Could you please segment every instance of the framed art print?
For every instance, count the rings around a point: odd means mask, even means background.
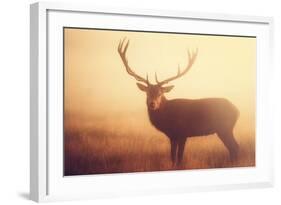
[[[259,187],[272,186],[273,177],[272,144],[273,146],[271,116],[268,110],[272,55],[272,19],[267,17],[257,17],[211,14],[200,14],[188,12],[96,8],[89,5],[72,5],[52,3],[35,3],[31,8],[31,199],[37,201],[63,200],[154,193],[166,193],[220,189]]]

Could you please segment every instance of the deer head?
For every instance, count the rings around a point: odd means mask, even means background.
[[[172,90],[174,86],[173,85],[169,86],[163,86],[166,84],[173,80],[174,80],[182,76],[187,73],[187,72],[192,66],[196,58],[198,52],[197,51],[193,53],[192,53],[188,51],[188,57],[189,59],[188,64],[184,70],[182,72],[178,66],[178,71],[176,75],[167,79],[162,81],[158,81],[157,75],[155,72],[155,76],[156,84],[151,84],[148,79],[148,75],[146,75],[146,79],[136,74],[130,67],[128,63],[128,61],[126,57],[126,53],[129,45],[129,39],[125,45],[124,44],[126,40],[127,39],[123,39],[123,40],[119,42],[118,51],[119,54],[122,60],[128,74],[134,77],[137,81],[141,82],[143,83],[136,83],[138,87],[140,90],[145,92],[147,96],[147,103],[148,109],[152,110],[156,110],[160,108],[161,104],[165,98],[163,93],[166,93]]]

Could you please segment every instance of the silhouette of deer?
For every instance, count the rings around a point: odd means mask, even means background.
[[[237,156],[239,147],[233,135],[233,129],[239,116],[239,111],[233,104],[226,99],[220,98],[187,99],[176,99],[168,100],[163,94],[172,90],[174,86],[162,86],[186,74],[195,62],[198,51],[192,53],[188,51],[188,55],[189,61],[186,67],[182,72],[179,67],[176,75],[165,80],[159,82],[155,72],[155,79],[158,84],[151,84],[146,75],[146,79],[138,75],[130,68],[126,55],[129,44],[129,39],[124,46],[125,39],[119,42],[118,51],[128,74],[134,77],[138,81],[144,84],[137,83],[138,88],[146,93],[147,97],[146,101],[149,118],[152,125],[157,129],[165,134],[169,138],[171,147],[171,158],[173,166],[182,164],[184,149],[186,143],[186,139],[190,137],[200,136],[204,136],[212,134],[217,134],[219,138],[223,143],[227,149],[231,160],[237,159]]]

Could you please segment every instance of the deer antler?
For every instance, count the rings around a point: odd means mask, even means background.
[[[132,70],[128,64],[128,61],[126,57],[126,52],[128,48],[129,44],[129,39],[125,45],[124,47],[123,45],[126,39],[125,37],[122,41],[120,40],[118,47],[118,52],[122,60],[124,65],[125,65],[126,71],[127,71],[129,75],[133,76],[137,81],[143,82],[148,85],[150,84],[148,78],[148,74],[146,77],[146,79],[145,79],[142,77],[138,75]]]
[[[155,79],[158,85],[162,85],[167,83],[180,77],[187,73],[187,72],[192,66],[196,58],[198,53],[198,49],[196,49],[196,51],[191,54],[190,50],[189,52],[188,50],[188,57],[189,59],[187,67],[182,71],[180,71],[180,67],[178,65],[178,71],[176,76],[169,78],[160,82],[159,82],[157,78],[157,74],[155,72]]]

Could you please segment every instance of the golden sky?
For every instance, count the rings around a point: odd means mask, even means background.
[[[65,57],[65,112],[92,115],[109,115],[114,112],[125,113],[145,111],[145,94],[137,88],[135,79],[128,75],[117,51],[119,40],[125,37],[130,40],[127,56],[130,66],[135,72],[144,77],[148,74],[150,81],[154,83],[154,73],[157,72],[159,80],[164,79],[176,74],[178,65],[183,69],[188,63],[187,51],[199,49],[197,59],[188,73],[179,79],[173,81],[168,85],[175,85],[174,89],[165,95],[168,99],[177,98],[196,98],[219,97],[227,98],[237,106],[240,111],[242,120],[254,126],[256,83],[256,38],[221,36],[177,34],[158,33],[113,31],[84,29],[72,29],[66,28],[64,33]]]

